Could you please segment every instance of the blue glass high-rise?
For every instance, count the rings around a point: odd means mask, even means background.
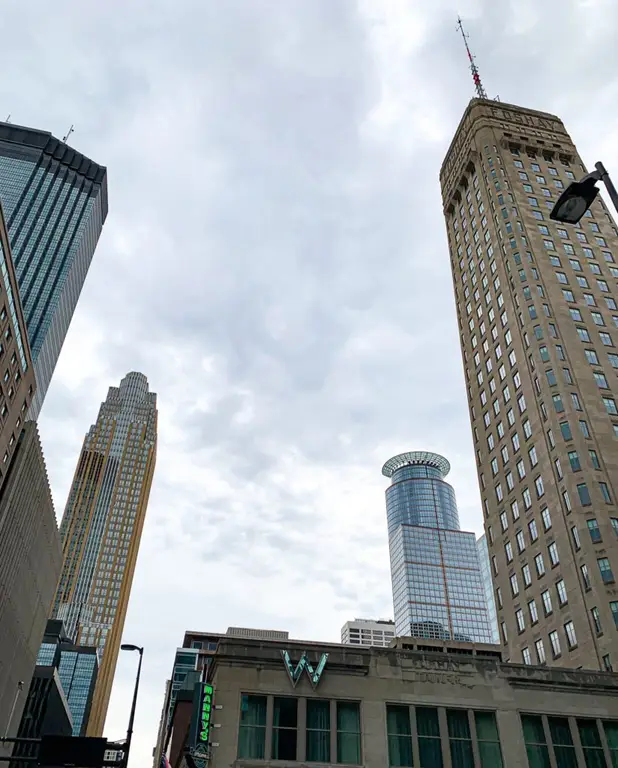
[[[44,399],[95,250],[108,210],[106,169],[87,158],[47,132],[0,122],[0,200],[3,205],[32,355],[37,386],[28,416],[36,420]]]
[[[392,480],[386,492],[386,502],[396,631],[398,636],[405,636],[491,643],[492,638],[474,533],[461,532],[454,491],[444,479],[450,469],[448,461],[437,454],[426,452],[407,452],[394,457],[385,463],[381,473]]]
[[[489,553],[486,534],[483,534],[477,541],[477,549],[478,553],[482,579],[485,592],[488,613],[492,635],[492,642],[498,644],[500,640],[498,628],[496,605],[494,597],[494,590]]]

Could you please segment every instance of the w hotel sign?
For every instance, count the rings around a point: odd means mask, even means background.
[[[318,685],[328,657],[327,653],[322,654],[315,668],[308,658],[306,652],[303,652],[301,658],[295,666],[292,662],[288,651],[282,650],[281,653],[287,673],[294,687],[296,686],[303,673],[306,672],[310,683],[314,690]]]

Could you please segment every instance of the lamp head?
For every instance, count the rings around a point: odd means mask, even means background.
[[[589,208],[596,197],[599,191],[595,184],[596,179],[588,177],[579,182],[573,181],[560,196],[553,208],[550,214],[550,219],[564,223],[573,224],[577,224]]]

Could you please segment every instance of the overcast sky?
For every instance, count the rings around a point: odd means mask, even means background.
[[[29,0],[4,4],[0,117],[62,135],[74,124],[71,145],[108,167],[109,215],[39,422],[57,511],[60,517],[84,435],[107,392],[129,370],[142,370],[159,398],[158,460],[125,629],[125,641],[146,645],[131,767],[149,767],[167,678],[185,629],[223,632],[229,625],[290,630],[292,637],[338,641],[341,624],[356,616],[392,616],[381,464],[404,450],[436,450],[449,458],[463,528],[480,532],[482,525],[438,182],[440,162],[473,90],[455,16],[463,15],[489,96],[556,113],[564,119],[589,166],[600,158],[617,171],[618,5],[614,0],[156,0],[94,2]],[[105,735],[118,740],[125,732],[137,657],[130,655],[120,661]]]

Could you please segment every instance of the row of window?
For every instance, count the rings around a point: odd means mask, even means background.
[[[267,760],[303,760],[309,763],[330,763],[359,765],[363,763],[362,744],[361,705],[356,702],[309,698],[302,701],[293,697],[270,697],[245,693],[241,698],[241,707],[238,746],[238,759]],[[413,768],[417,752],[422,768],[443,768],[446,758],[453,768],[503,768],[503,759],[496,713],[488,710],[445,709],[443,721],[437,707],[386,704],[386,745],[388,753],[388,765],[392,768]],[[547,768],[554,764],[562,768],[577,768],[576,745],[582,748],[587,767],[605,766],[604,742],[613,765],[618,764],[618,722],[523,713],[520,717],[524,742],[530,768]],[[268,707],[272,707],[272,728],[269,735],[270,755],[266,755]],[[304,731],[303,744],[298,743],[301,727]]]

